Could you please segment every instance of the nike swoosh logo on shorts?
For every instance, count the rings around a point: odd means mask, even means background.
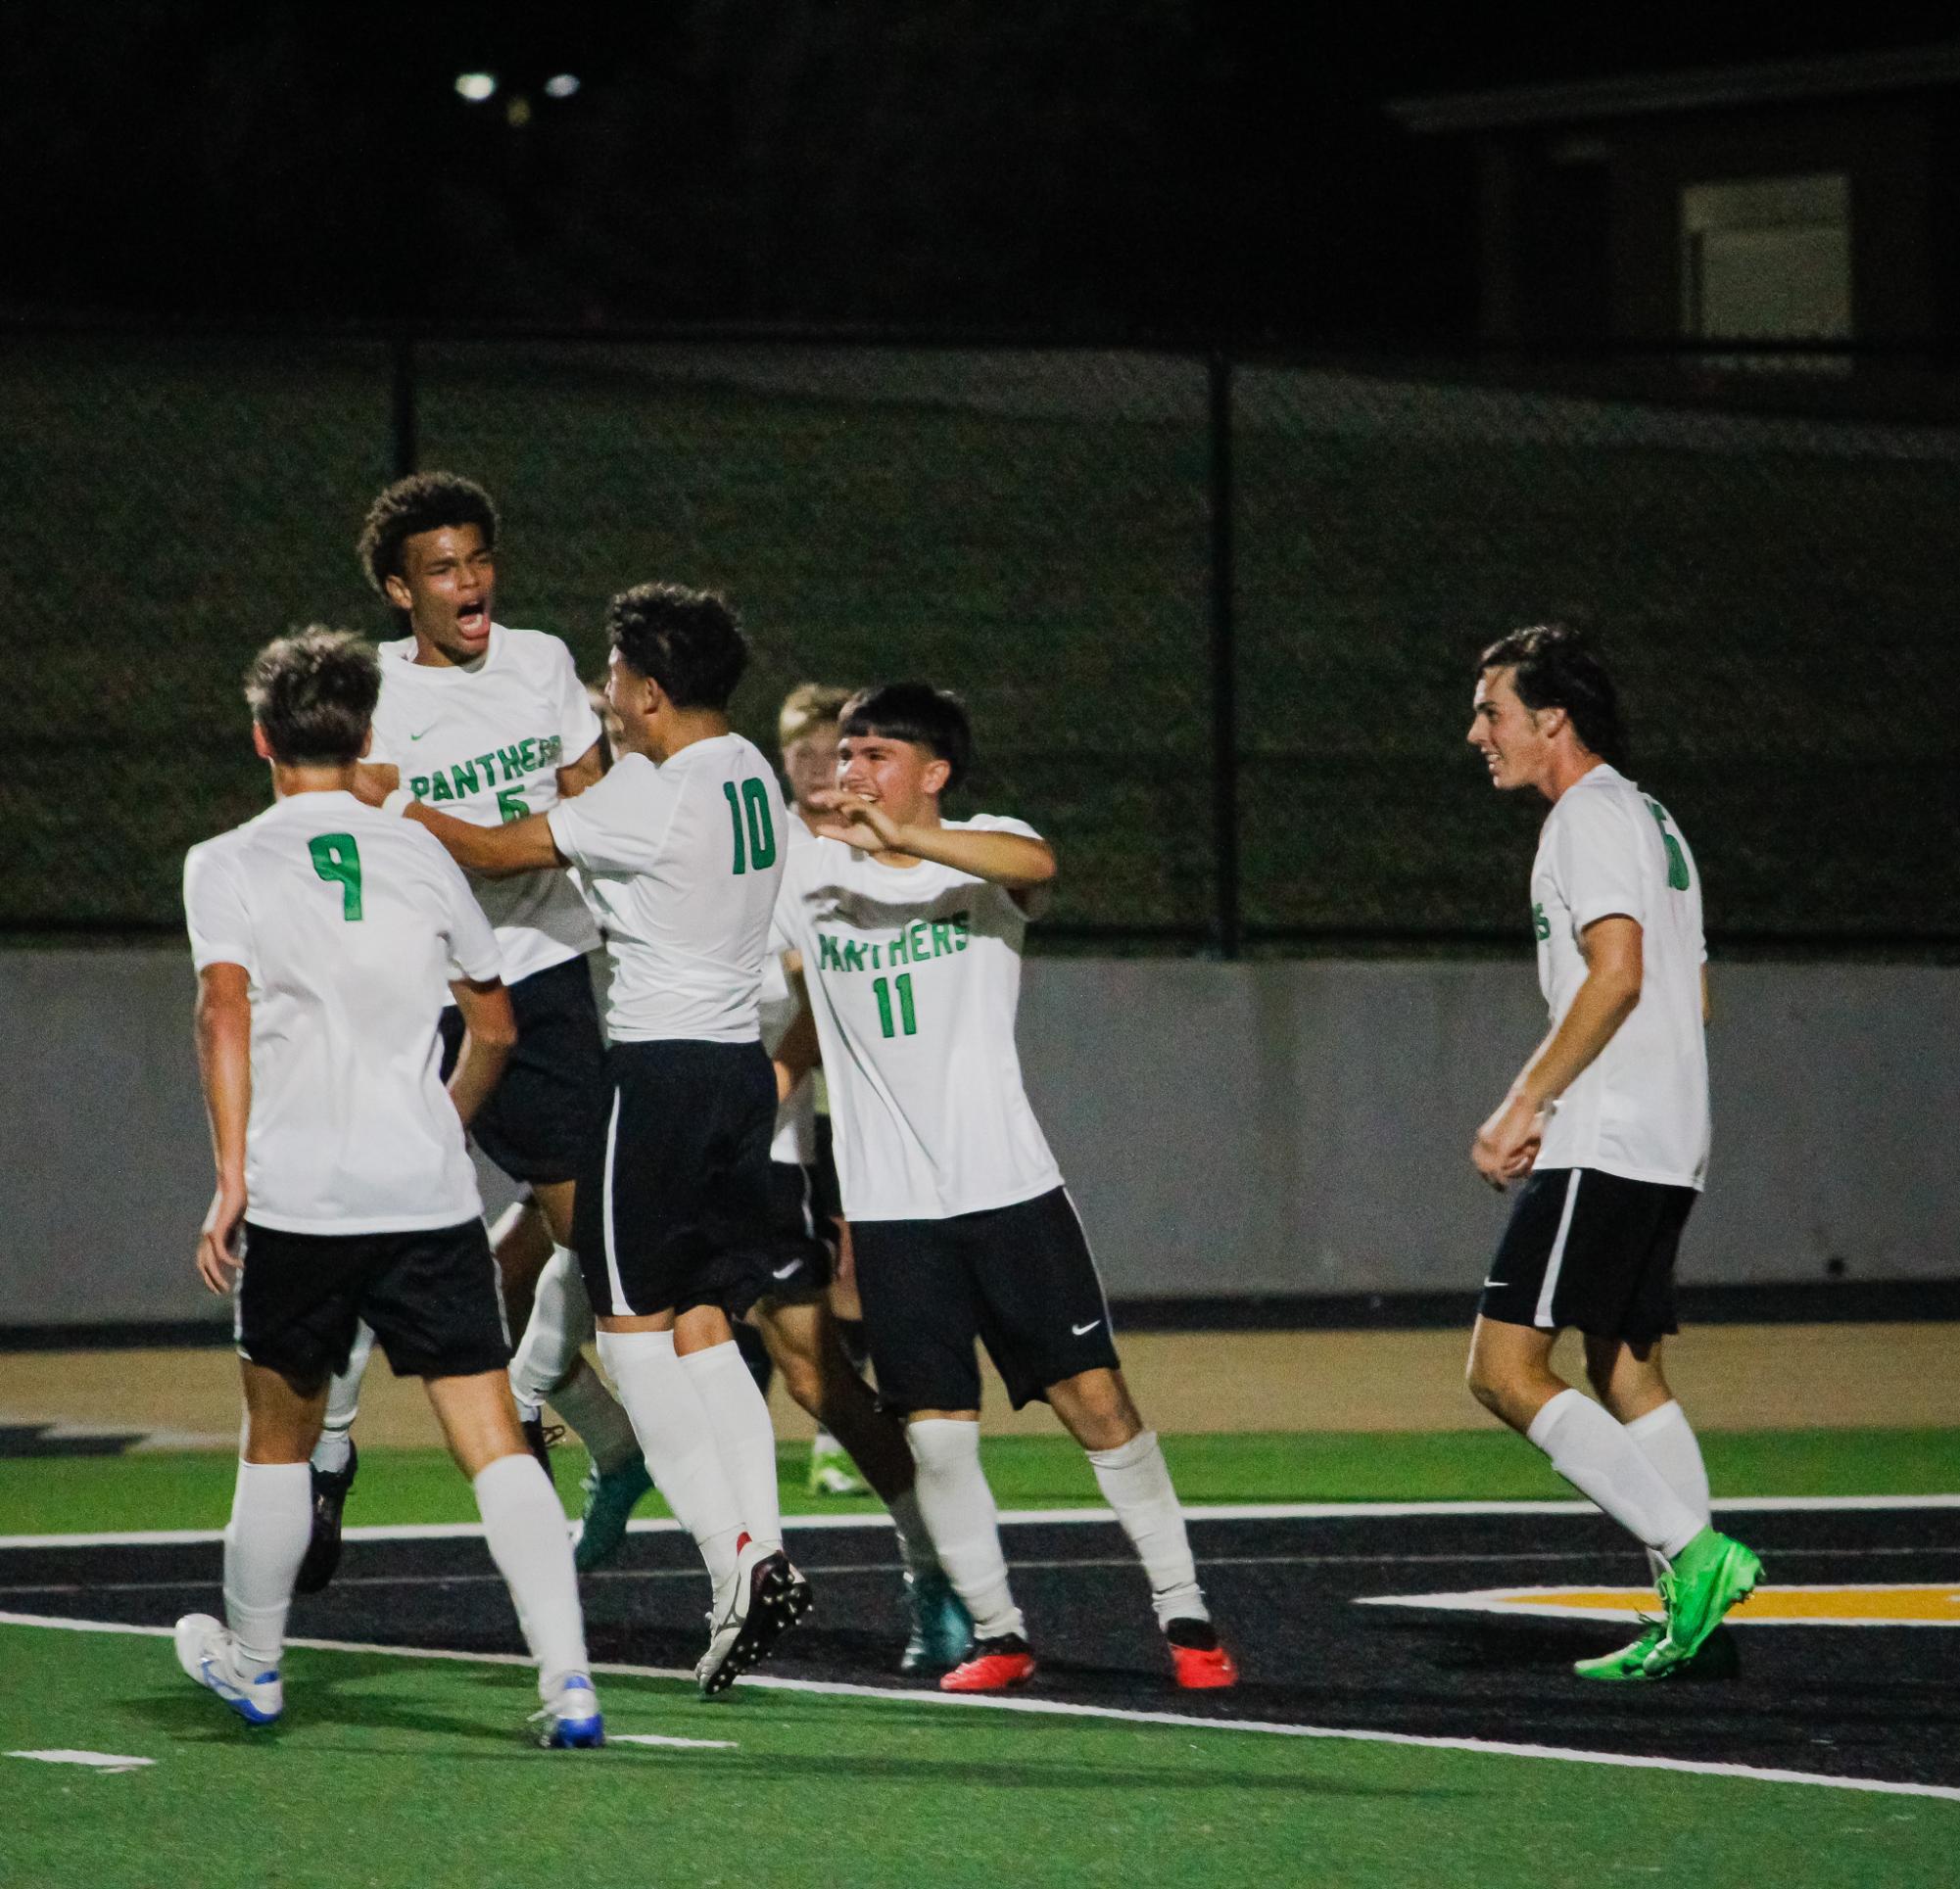
[[[778,1280],[784,1280],[800,1268],[803,1262],[799,1260],[793,1260],[785,1266],[772,1270],[772,1277]]]
[[[1101,1318],[1082,1325],[1072,1325],[1072,1334],[1078,1337],[1086,1335],[1102,1323]]]
[[[1486,1289],[1491,1288],[1502,1288],[1506,1283],[1498,1279],[1487,1277],[1483,1284]]]

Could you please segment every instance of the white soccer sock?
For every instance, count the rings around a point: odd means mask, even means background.
[[[1684,1503],[1707,1526],[1711,1518],[1710,1488],[1698,1441],[1678,1400],[1672,1400],[1624,1425],[1625,1431]],[[1647,1552],[1655,1580],[1668,1571],[1665,1562],[1651,1549]]]
[[[1528,1440],[1547,1454],[1556,1472],[1644,1543],[1671,1560],[1706,1524],[1687,1506],[1621,1425],[1608,1412],[1569,1387],[1547,1401],[1529,1428]]]
[[[745,1530],[767,1553],[782,1547],[782,1528],[773,1425],[766,1402],[733,1340],[690,1353],[680,1359],[707,1414],[727,1479],[735,1493]]]
[[[743,1528],[740,1504],[727,1477],[706,1411],[691,1378],[675,1354],[673,1332],[598,1333],[598,1353],[627,1410],[649,1472],[664,1500],[698,1545],[719,1597],[736,1573],[737,1544]]]
[[[886,1505],[897,1534],[901,1554],[908,1572],[915,1577],[940,1572],[940,1564],[914,1488],[903,1490]]]
[[[987,1639],[1026,1634],[1023,1615],[1013,1600],[999,1534],[996,1505],[980,1466],[979,1423],[951,1418],[909,1422],[905,1433],[918,1470],[914,1493],[946,1576],[973,1618],[977,1636]]]
[[[359,1391],[376,1337],[364,1321],[358,1326],[346,1370],[330,1380],[323,1429],[311,1456],[312,1465],[324,1473],[338,1473],[345,1469],[351,1452],[348,1433],[358,1414]]]
[[[293,1585],[311,1538],[311,1477],[308,1464],[256,1464],[239,1460],[230,1521],[224,1533],[223,1579],[226,1617],[246,1664],[253,1676],[279,1666]]]
[[[527,1645],[538,1664],[540,1695],[549,1700],[568,1675],[590,1672],[574,1563],[563,1511],[541,1466],[528,1450],[497,1459],[477,1474],[472,1485],[488,1546],[509,1591]]]
[[[630,1417],[590,1363],[581,1354],[566,1377],[550,1392],[549,1400],[585,1445],[590,1456],[601,1471],[611,1471],[641,1456]]]
[[[1177,1619],[1210,1619],[1198,1581],[1184,1521],[1156,1434],[1145,1430],[1116,1449],[1086,1452],[1101,1489],[1141,1561],[1150,1582],[1152,1603],[1161,1628]]]
[[[554,1247],[537,1281],[530,1317],[509,1367],[512,1393],[520,1406],[533,1410],[542,1405],[580,1358],[584,1346],[594,1335],[593,1316],[575,1254],[566,1247]],[[564,1413],[583,1437],[583,1428]]]

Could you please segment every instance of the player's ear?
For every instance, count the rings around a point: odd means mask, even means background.
[[[373,743],[373,730],[371,721],[364,734],[363,739],[358,758],[362,761],[368,760]]]
[[[262,760],[269,762],[274,759],[263,726],[255,720],[252,725],[252,735],[255,754]]]
[[[926,764],[921,776],[921,787],[925,793],[936,797],[944,792],[950,780],[952,771],[950,762],[935,756]]]
[[[383,579],[383,591],[393,606],[405,612],[412,607],[412,594],[405,580],[401,576],[392,574]]]

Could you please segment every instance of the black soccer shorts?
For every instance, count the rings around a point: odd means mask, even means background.
[[[758,1299],[769,1275],[758,1262],[769,1241],[771,1149],[777,1107],[774,1067],[760,1044],[666,1040],[615,1043],[606,1051],[607,1111],[579,1170],[574,1214],[574,1243],[595,1314],[632,1316],[715,1304],[737,1319]]]
[[[243,1266],[233,1307],[237,1348],[246,1359],[278,1372],[299,1387],[312,1387],[345,1369],[359,1321],[371,1326],[397,1376],[457,1377],[503,1369],[511,1356],[497,1267],[479,1218],[442,1229],[344,1235],[305,1234],[246,1224]]]
[[[771,1160],[769,1178],[769,1221],[767,1237],[755,1260],[759,1268],[758,1297],[765,1300],[783,1303],[807,1302],[825,1295],[835,1270],[835,1226],[818,1216],[815,1169],[793,1161]]]
[[[893,1411],[977,1409],[982,1393],[974,1343],[983,1343],[1017,1408],[1045,1397],[1048,1387],[1093,1368],[1119,1369],[1107,1299],[1078,1216],[1065,1188],[1027,1202],[942,1219],[851,1222],[866,1339],[877,1375],[881,1403]]]
[[[508,987],[518,1036],[500,1081],[469,1126],[471,1139],[500,1170],[519,1184],[548,1185],[575,1179],[605,1091],[604,1051],[587,958],[581,956],[524,977]],[[443,1077],[451,1074],[465,1031],[460,1012],[452,1005],[442,1012]]]
[[[1479,1309],[1488,1318],[1548,1330],[1576,1329],[1598,1337],[1645,1343],[1676,1332],[1674,1270],[1681,1235],[1697,1196],[1693,1188],[1631,1180],[1587,1167],[1534,1171],[1522,1184],[1483,1287]]]

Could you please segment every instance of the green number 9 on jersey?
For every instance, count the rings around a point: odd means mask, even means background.
[[[361,867],[358,845],[351,833],[327,833],[315,836],[308,843],[316,874],[323,880],[340,884],[343,894],[343,919],[349,922],[362,920]]]

